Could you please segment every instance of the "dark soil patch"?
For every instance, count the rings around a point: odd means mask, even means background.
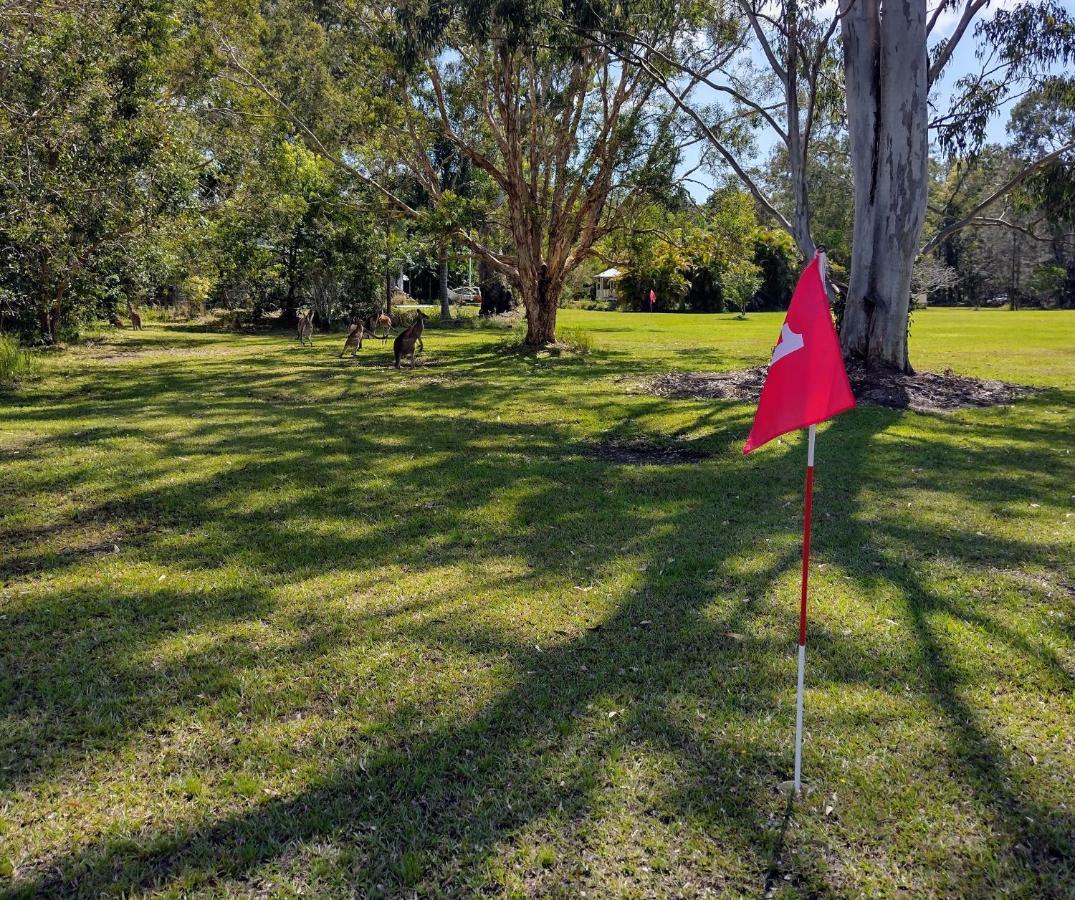
[[[925,372],[908,375],[892,370],[853,363],[847,368],[855,398],[860,402],[896,409],[909,409],[922,412],[946,412],[968,408],[979,408],[1007,404],[1036,392],[1036,388],[993,380],[985,380],[957,375],[948,370],[942,374]],[[668,373],[649,380],[644,390],[659,396],[678,399],[717,399],[752,403],[757,401],[768,367],[762,366],[728,373]]]
[[[618,442],[610,441],[596,443],[588,446],[584,451],[586,456],[617,464],[640,465],[665,465],[698,463],[708,458],[708,454],[687,447],[674,444],[661,444],[643,441]]]

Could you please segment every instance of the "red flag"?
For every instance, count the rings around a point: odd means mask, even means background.
[[[743,452],[748,453],[782,434],[824,421],[855,406],[832,318],[822,277],[819,253],[804,270],[796,287],[761,393],[752,429]]]
[[[651,311],[656,299],[656,295],[655,290],[651,288],[649,295],[649,300]]]

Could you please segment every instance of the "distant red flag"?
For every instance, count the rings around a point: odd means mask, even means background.
[[[656,300],[657,296],[654,289],[651,288],[649,295],[649,301],[651,310]]]
[[[743,452],[748,453],[782,434],[824,421],[855,406],[832,318],[822,277],[820,254],[816,254],[802,274],[793,295],[759,400],[752,429]]]

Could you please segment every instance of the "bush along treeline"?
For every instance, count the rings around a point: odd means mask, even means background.
[[[557,310],[567,300],[585,301],[596,274],[610,265],[622,269],[615,302],[625,309],[647,308],[651,289],[659,310],[736,311],[784,306],[798,268],[823,244],[846,303],[841,339],[846,353],[907,369],[907,321],[911,303],[1075,305],[1075,88],[1075,20],[1058,0],[1029,0],[1010,9],[964,0],[925,6],[860,0],[843,16],[831,4],[675,3],[652,0],[629,4],[326,4],[303,0],[235,4],[199,0],[13,0],[0,23],[0,329],[39,344],[71,339],[90,323],[122,322],[128,309],[158,304],[182,316],[223,309],[234,321],[294,321],[298,308],[313,307],[319,325],[332,327],[388,303],[404,272],[424,271],[423,290],[440,301],[440,318],[452,317],[449,289],[471,268],[526,309],[527,344],[555,342]],[[949,74],[960,42],[974,42],[983,71]],[[988,143],[1000,114],[1009,115],[1006,143]],[[902,78],[873,78],[879,64],[899,66]],[[882,44],[902,55],[876,57]]]
[[[601,260],[616,259],[624,274],[615,281],[612,302],[597,303],[596,291],[583,283],[575,291],[594,305],[635,311],[736,312],[744,315],[748,309],[782,309],[788,304],[797,272],[797,250],[788,233],[763,223],[749,193],[731,186],[715,191],[704,204],[694,204],[684,193],[675,204],[649,203],[629,228],[616,233],[599,247]]]

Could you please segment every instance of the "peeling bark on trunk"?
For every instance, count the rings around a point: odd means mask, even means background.
[[[523,299],[527,317],[527,334],[525,343],[529,346],[538,347],[557,342],[555,332],[559,298],[562,288],[562,280],[549,275],[548,266],[543,263],[533,278],[517,286]]]
[[[843,17],[848,124],[855,189],[855,204],[851,274],[841,332],[842,347],[848,356],[910,372],[907,344],[911,273],[918,249],[926,211],[928,151],[926,1],[920,0],[857,0]]]
[[[510,285],[526,307],[528,322],[526,344],[537,347],[556,342],[557,305],[567,278],[589,257],[595,244],[620,227],[644,199],[626,174],[647,155],[632,144],[667,133],[676,113],[664,110],[656,121],[644,117],[636,128],[620,127],[624,116],[646,108],[657,84],[642,71],[619,60],[607,48],[594,49],[569,60],[534,47],[520,48],[496,35],[483,45],[488,54],[485,82],[473,110],[484,124],[478,132],[452,114],[439,62],[431,61],[424,70],[436,102],[442,136],[496,183],[502,199],[497,224],[491,235],[458,229],[455,236]],[[411,170],[433,197],[441,197],[442,189],[422,145]]]
[[[551,308],[547,305],[535,304],[528,301],[526,305],[527,315],[527,328],[526,345],[534,347],[542,347],[556,342],[556,307],[555,302]]]

